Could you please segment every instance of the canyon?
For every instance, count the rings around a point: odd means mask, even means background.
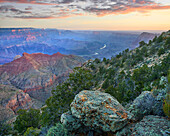
[[[12,61],[16,55],[22,55],[24,51],[30,54],[35,53],[42,53],[51,55],[57,52],[68,55],[71,54],[80,56],[86,59],[93,59],[97,58],[102,59],[103,57],[110,58],[120,52],[127,48],[132,49],[138,46],[140,41],[148,42],[149,40],[154,38],[157,34],[154,33],[129,31],[76,31],[52,29],[45,29],[25,28],[0,28],[0,65]],[[106,48],[102,48],[106,45]]]

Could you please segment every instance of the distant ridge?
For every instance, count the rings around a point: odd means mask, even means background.
[[[155,36],[159,36],[161,34],[156,33],[142,32],[136,39],[132,44],[132,48],[135,48],[139,46],[139,42],[144,41],[146,43],[148,43],[150,39],[151,41]]]

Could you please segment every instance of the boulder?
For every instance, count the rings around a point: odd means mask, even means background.
[[[131,136],[134,126],[135,128],[136,123],[130,123],[128,124],[123,128],[121,130],[117,131],[116,136]]]
[[[140,120],[146,115],[154,114],[155,115],[164,115],[163,110],[163,101],[157,100],[157,97],[154,96],[152,92],[148,91],[144,91],[146,92],[142,92],[133,102],[129,107],[128,110],[134,115],[132,119],[136,121],[139,120]]]
[[[70,131],[74,131],[80,128],[81,127],[80,120],[73,116],[72,115],[70,111],[67,112],[62,114],[61,117],[61,122],[64,126],[66,128]]]
[[[71,104],[71,111],[73,116],[79,119],[82,124],[87,127],[90,127],[91,130],[95,130],[99,129],[105,132],[114,132],[124,127],[132,117],[132,115],[127,111],[124,108],[116,99],[109,94],[98,91],[83,91],[78,94],[75,97],[72,103]]]
[[[131,135],[134,136],[169,136],[170,134],[170,121],[167,119],[163,117],[150,115],[145,117],[140,121],[140,122],[136,124]]]
[[[67,112],[62,114],[61,116],[61,120],[60,120],[62,124],[68,131],[73,133],[76,134],[86,134],[90,132],[90,128],[83,125],[79,119],[72,115],[71,111],[69,111]]]

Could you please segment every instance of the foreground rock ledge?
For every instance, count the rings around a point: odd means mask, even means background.
[[[170,121],[163,117],[150,115],[145,117],[140,121],[140,122],[136,124],[133,131],[132,136],[169,136],[170,134]]]
[[[132,117],[132,115],[127,111],[124,108],[116,99],[109,94],[98,91],[83,91],[76,95],[72,103],[71,104],[71,110],[72,116],[77,118],[83,125],[91,128],[92,130],[99,129],[105,132],[110,132],[108,131],[114,132],[120,129],[125,126]],[[64,122],[63,118],[62,121],[63,122]]]

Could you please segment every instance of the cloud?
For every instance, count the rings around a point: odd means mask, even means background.
[[[28,19],[54,19],[56,17],[48,16],[13,16],[13,18],[17,18]],[[8,17],[10,17],[9,15]]]
[[[30,10],[34,9],[30,6],[29,6],[24,9],[26,10]]]
[[[29,14],[33,12],[28,11],[23,11],[19,9],[17,9],[12,6],[7,5],[5,6],[0,6],[0,11],[3,13],[12,12],[16,14]]]
[[[116,14],[114,15],[121,14],[127,14],[133,12],[137,12],[144,13],[148,12],[152,10],[159,10],[166,9],[170,9],[170,4],[169,6],[165,6],[158,3],[152,2],[154,1],[147,0],[143,1],[139,0],[129,0],[127,1],[121,1],[117,2],[113,1],[116,3],[112,4],[108,3],[103,3],[103,5],[102,6],[98,4],[96,5],[98,6],[89,6],[84,9],[84,11],[95,14],[98,16],[103,16],[111,14]]]
[[[0,10],[4,12],[4,13],[11,12],[14,14],[10,15],[4,15],[2,16],[10,17],[28,19],[32,19],[59,18],[63,18],[75,16],[78,16],[86,14],[90,14],[98,16],[104,16],[112,14],[116,15],[121,14],[126,14],[134,12],[146,13],[150,11],[155,10],[170,9],[170,5],[164,5],[160,3],[157,3],[152,0],[0,0],[0,3],[4,4],[4,7],[1,7]],[[15,7],[15,6],[20,3],[24,3],[25,7],[21,11],[21,9]],[[9,7],[8,5],[5,5],[5,3],[12,4],[13,4],[13,7]],[[37,7],[38,6],[40,6],[41,4],[41,8]],[[31,6],[26,5],[29,4],[31,4]],[[35,6],[36,3],[37,6]]]

